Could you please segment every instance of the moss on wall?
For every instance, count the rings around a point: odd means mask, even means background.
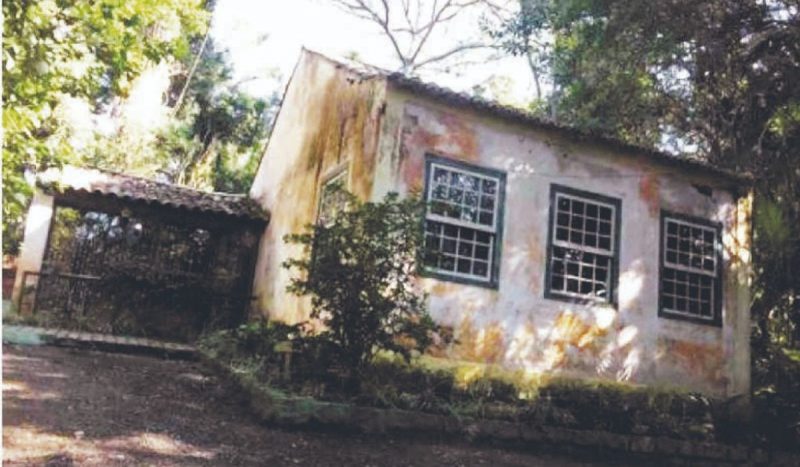
[[[259,198],[273,200],[271,221],[261,245],[260,271],[255,288],[259,294],[260,312],[292,323],[307,319],[310,311],[308,301],[288,294],[285,290],[288,280],[288,272],[280,268],[280,263],[304,253],[299,247],[284,244],[283,235],[298,233],[315,220],[320,188],[328,176],[340,170],[347,170],[347,184],[350,191],[363,198],[369,198],[373,186],[376,150],[382,114],[384,83],[379,80],[363,77],[334,64],[323,57],[308,53],[301,60],[296,70],[276,125],[275,143],[267,149],[260,174],[262,185],[258,188],[270,194]]]

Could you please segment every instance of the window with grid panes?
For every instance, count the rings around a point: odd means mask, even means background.
[[[662,263],[660,291],[660,314],[667,317],[684,318],[713,323],[718,322],[718,314],[720,258],[719,252],[720,244],[718,227],[708,223],[672,214],[663,214],[662,219]]]
[[[338,213],[344,209],[347,199],[343,190],[346,190],[347,176],[347,170],[342,170],[323,184],[320,195],[317,214],[317,225],[330,225]]]
[[[546,295],[550,298],[583,299],[611,303],[616,280],[617,240],[619,229],[619,213],[621,202],[617,199],[553,184],[551,195],[550,240],[548,256],[549,261],[546,280]]]
[[[429,155],[426,176],[426,189],[428,205],[425,224],[425,271],[442,278],[454,278],[476,283],[496,284],[497,274],[496,260],[500,257],[497,253],[501,220],[501,210],[504,199],[504,175],[498,172],[444,160]]]

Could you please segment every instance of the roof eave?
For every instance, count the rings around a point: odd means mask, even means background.
[[[201,199],[207,196],[236,198],[236,203],[247,203],[251,206],[239,206],[233,205],[217,208],[202,204],[208,200],[198,202],[196,205],[189,203],[143,195],[136,195],[97,188],[81,186],[77,187],[62,179],[50,177],[46,179],[39,178],[36,182],[36,186],[45,193],[59,197],[66,197],[78,195],[85,196],[95,196],[127,202],[133,202],[196,213],[223,216],[260,224],[267,224],[270,218],[270,213],[259,206],[256,202],[245,195],[236,195],[196,191],[176,185],[172,185],[118,173],[104,172],[111,176],[142,180],[163,185],[165,190],[172,190],[174,194],[178,193],[188,199],[194,198]],[[86,170],[98,170],[96,169],[82,169]]]
[[[684,170],[695,170],[712,177],[722,177],[726,183],[738,188],[752,185],[755,179],[749,174],[741,174],[711,166],[706,163],[673,155],[654,149],[628,143],[601,133],[576,128],[545,120],[524,111],[463,94],[395,72],[387,74],[387,79],[394,87],[440,101],[450,106],[455,106],[469,110],[480,112],[515,123],[532,126],[538,129],[556,132],[578,141],[601,144],[616,149],[648,157],[659,163]]]

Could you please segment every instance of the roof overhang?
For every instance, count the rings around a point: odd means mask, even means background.
[[[37,176],[37,186],[45,192],[61,197],[71,197],[79,199],[93,196],[113,199],[125,202],[138,202],[174,210],[217,215],[249,222],[268,223],[269,213],[259,206],[257,202],[246,195],[209,192],[202,191],[191,188],[141,177],[96,169],[71,166],[65,166],[61,168],[50,168]]]
[[[719,178],[727,185],[737,188],[750,187],[754,180],[752,175],[739,173],[720,168],[702,159],[671,153],[629,143],[600,132],[582,129],[543,118],[523,109],[502,104],[472,95],[455,91],[418,78],[356,61],[345,59],[335,59],[318,52],[304,49],[304,53],[316,55],[350,71],[364,78],[382,78],[395,88],[457,108],[475,111],[475,112],[532,128],[559,133],[572,140],[603,145],[612,149],[648,158],[656,163],[706,176]]]

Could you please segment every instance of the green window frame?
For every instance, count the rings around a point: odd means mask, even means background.
[[[659,299],[659,317],[682,320],[721,327],[722,295],[722,276],[723,264],[721,234],[721,224],[697,217],[666,211],[661,212]]]
[[[556,184],[551,184],[547,260],[545,278],[545,298],[574,302],[604,303],[616,305],[616,293],[618,277],[619,249],[621,226],[621,199]]]
[[[474,285],[497,288],[499,283],[499,265],[501,257],[501,247],[506,178],[503,172],[428,154],[426,158],[425,185],[424,198],[427,203],[425,222],[425,249],[423,275],[445,280]]]

